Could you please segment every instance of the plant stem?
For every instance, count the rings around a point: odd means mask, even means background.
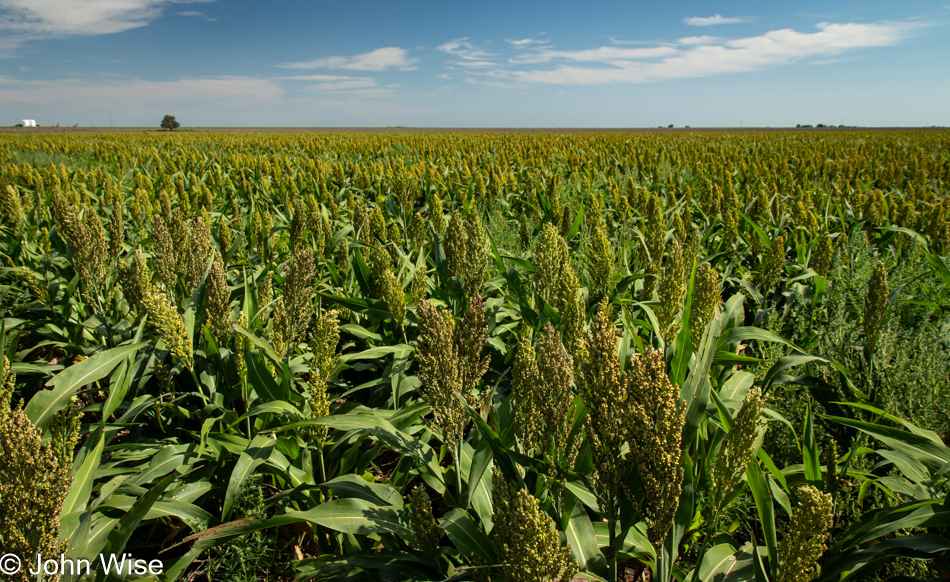
[[[461,465],[461,458],[462,442],[460,438],[456,446],[456,450],[454,455],[454,459],[456,478],[457,501],[460,501],[462,496],[462,488]]]
[[[616,511],[611,511],[608,517],[608,525],[609,541],[608,545],[610,553],[608,560],[608,580],[611,582],[615,582],[617,579],[617,553],[614,547],[616,539]]]

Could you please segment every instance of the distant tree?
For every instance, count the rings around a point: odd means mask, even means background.
[[[167,130],[171,131],[175,129],[180,127],[180,123],[176,121],[175,116],[169,115],[165,115],[161,123],[160,127]]]

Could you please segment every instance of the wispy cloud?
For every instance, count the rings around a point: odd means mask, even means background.
[[[731,24],[744,23],[749,21],[749,19],[744,17],[724,17],[719,14],[708,17],[690,17],[684,18],[684,22],[688,25],[693,26],[709,26],[727,24]]]
[[[145,26],[161,16],[164,7],[170,4],[187,4],[208,2],[212,0],[0,0],[0,28],[5,38],[3,44],[7,48],[12,48],[27,40],[78,35],[95,35],[116,33]]]
[[[278,77],[274,80],[283,81],[295,81],[308,82],[306,90],[313,92],[326,93],[353,93],[366,94],[368,89],[376,93],[390,93],[397,85],[388,85],[380,88],[375,78],[359,76],[329,75],[315,74],[313,75],[301,75]]]
[[[479,68],[495,66],[497,64],[492,60],[499,55],[488,52],[468,42],[468,38],[461,38],[440,45],[438,49],[453,56],[457,59],[453,64],[457,66],[473,68]]]
[[[727,39],[721,37],[717,37],[706,35],[696,36],[686,37],[678,39],[678,43],[687,45],[717,44]]]
[[[175,14],[185,17],[192,17],[202,19],[211,22],[217,21],[217,18],[211,17],[200,11],[182,11]]]
[[[88,104],[98,106],[134,104],[143,108],[177,105],[212,105],[219,106],[276,103],[282,98],[283,90],[271,80],[251,77],[224,77],[181,79],[176,81],[161,81],[133,80],[113,82],[95,82],[78,79],[61,79],[38,81],[26,81],[0,75],[0,103],[35,104]]]
[[[524,47],[534,45],[545,44],[547,41],[529,38],[514,40],[516,39],[506,39],[506,41],[513,46],[518,47]]]
[[[545,62],[553,60],[565,60],[579,62],[591,62],[602,63],[620,66],[627,62],[661,57],[672,56],[678,53],[676,48],[669,46],[662,46],[638,48],[627,48],[612,46],[591,49],[570,51],[542,50],[524,58],[529,59],[533,62]]]
[[[329,69],[363,71],[383,71],[393,69],[404,71],[414,70],[417,59],[410,57],[407,49],[395,47],[385,47],[354,56],[336,56],[324,57],[309,61],[282,63],[279,67],[289,69]]]
[[[854,23],[820,23],[816,32],[799,32],[792,29],[774,30],[759,36],[734,39],[724,39],[713,37],[689,37],[679,40],[678,44],[664,43],[635,48],[609,46],[577,51],[561,51],[543,49],[510,58],[508,67],[498,67],[478,72],[482,76],[495,81],[541,83],[564,85],[591,85],[615,83],[646,83],[676,79],[702,77],[759,70],[808,59],[833,59],[843,54],[865,48],[897,45],[925,25],[905,21],[866,24]],[[557,63],[554,68],[541,67],[525,68],[527,64]]]

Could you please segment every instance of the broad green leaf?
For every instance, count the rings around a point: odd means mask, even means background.
[[[810,404],[806,404],[806,412],[803,431],[803,450],[802,450],[805,478],[814,485],[821,481],[821,473],[818,449],[814,434],[812,413]]]
[[[148,344],[143,342],[114,348],[96,354],[67,368],[48,381],[46,386],[52,389],[37,391],[26,407],[25,411],[32,424],[45,429],[55,413],[64,408],[75,393],[80,389],[107,376],[124,359]]]
[[[403,500],[398,491],[389,485],[377,483],[371,483],[354,474],[346,474],[321,484],[324,487],[332,489],[341,497],[357,498],[381,506],[393,506],[402,504]]]
[[[772,498],[765,477],[756,462],[748,465],[746,472],[747,480],[755,502],[762,534],[765,540],[768,551],[769,570],[773,579],[778,575],[777,554],[777,538]]]
[[[481,531],[469,515],[463,510],[457,508],[449,512],[439,523],[459,550],[476,555],[488,564],[494,564],[498,561],[488,535]]]
[[[92,489],[95,474],[99,467],[104,446],[104,438],[100,435],[98,443],[86,457],[73,479],[63,504],[60,515],[64,517],[71,514],[83,511],[88,504]],[[70,532],[62,531],[63,537],[69,537]]]
[[[390,532],[415,543],[415,536],[408,524],[408,510],[404,507],[386,506],[380,507],[360,499],[349,498],[326,502],[306,511],[289,511],[284,516],[304,520],[340,532],[356,534],[366,534]]]
[[[118,526],[109,536],[103,555],[117,555],[122,553],[135,530],[171,482],[175,479],[175,475],[168,475],[153,486],[150,491],[140,498],[119,522]],[[100,570],[96,580],[119,580],[119,573],[113,572],[106,578],[104,571]]]
[[[242,452],[231,474],[223,504],[222,521],[226,521],[230,516],[235,500],[240,493],[247,481],[258,467],[269,458],[277,440],[260,434],[256,435],[247,449]]]
[[[575,499],[571,504],[570,512],[564,532],[569,546],[582,571],[592,571],[601,576],[606,576],[606,561],[600,551],[596,540],[590,519],[585,510],[583,504]]]

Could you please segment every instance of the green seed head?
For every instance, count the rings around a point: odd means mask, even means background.
[[[165,291],[160,286],[153,286],[143,298],[142,303],[148,314],[149,319],[167,346],[171,354],[178,359],[186,367],[190,369],[194,366],[192,340],[187,335],[183,319]]]
[[[228,345],[231,332],[230,291],[225,271],[220,261],[215,261],[212,265],[207,281],[207,311],[209,324],[219,346],[224,346]]]
[[[887,312],[889,289],[886,269],[882,261],[877,261],[874,266],[868,286],[868,290],[865,303],[864,324],[867,345],[872,352],[878,343],[880,332]]]
[[[808,484],[799,489],[800,500],[783,536],[778,553],[778,582],[808,582],[814,579],[818,569],[816,564],[826,548],[825,543],[833,523],[833,504],[831,495],[821,492]]]
[[[750,389],[734,419],[733,425],[727,435],[718,455],[712,473],[715,508],[722,510],[721,505],[725,497],[740,484],[746,468],[755,455],[755,444],[759,434],[760,419],[764,405],[760,387]]]
[[[587,268],[593,289],[598,296],[603,297],[610,295],[610,286],[614,260],[614,250],[602,227],[596,226],[593,231],[587,253]]]
[[[626,375],[626,405],[623,415],[624,434],[629,445],[631,459],[640,477],[646,500],[642,510],[647,518],[649,539],[654,545],[661,542],[672,524],[678,505],[683,477],[681,441],[686,409],[685,403],[679,400],[680,390],[668,379],[663,352],[649,348],[643,356],[635,356]]]
[[[759,275],[759,282],[761,291],[765,293],[775,287],[780,281],[784,271],[785,261],[785,237],[779,234],[772,242],[762,259]]]
[[[492,530],[492,544],[501,563],[505,579],[510,582],[538,582],[546,580],[570,581],[578,571],[577,563],[572,557],[570,548],[560,546],[560,537],[551,518],[544,513],[537,499],[524,490],[513,491],[498,471],[494,469],[492,498],[494,526]]]
[[[694,346],[698,347],[708,323],[713,319],[716,310],[721,302],[721,294],[719,288],[719,275],[715,268],[708,262],[703,264],[697,269],[689,323],[691,340]]]
[[[432,561],[437,558],[439,551],[439,542],[444,534],[434,518],[430,499],[423,486],[417,486],[411,491],[410,502],[410,526],[418,541],[421,549],[426,559]]]

